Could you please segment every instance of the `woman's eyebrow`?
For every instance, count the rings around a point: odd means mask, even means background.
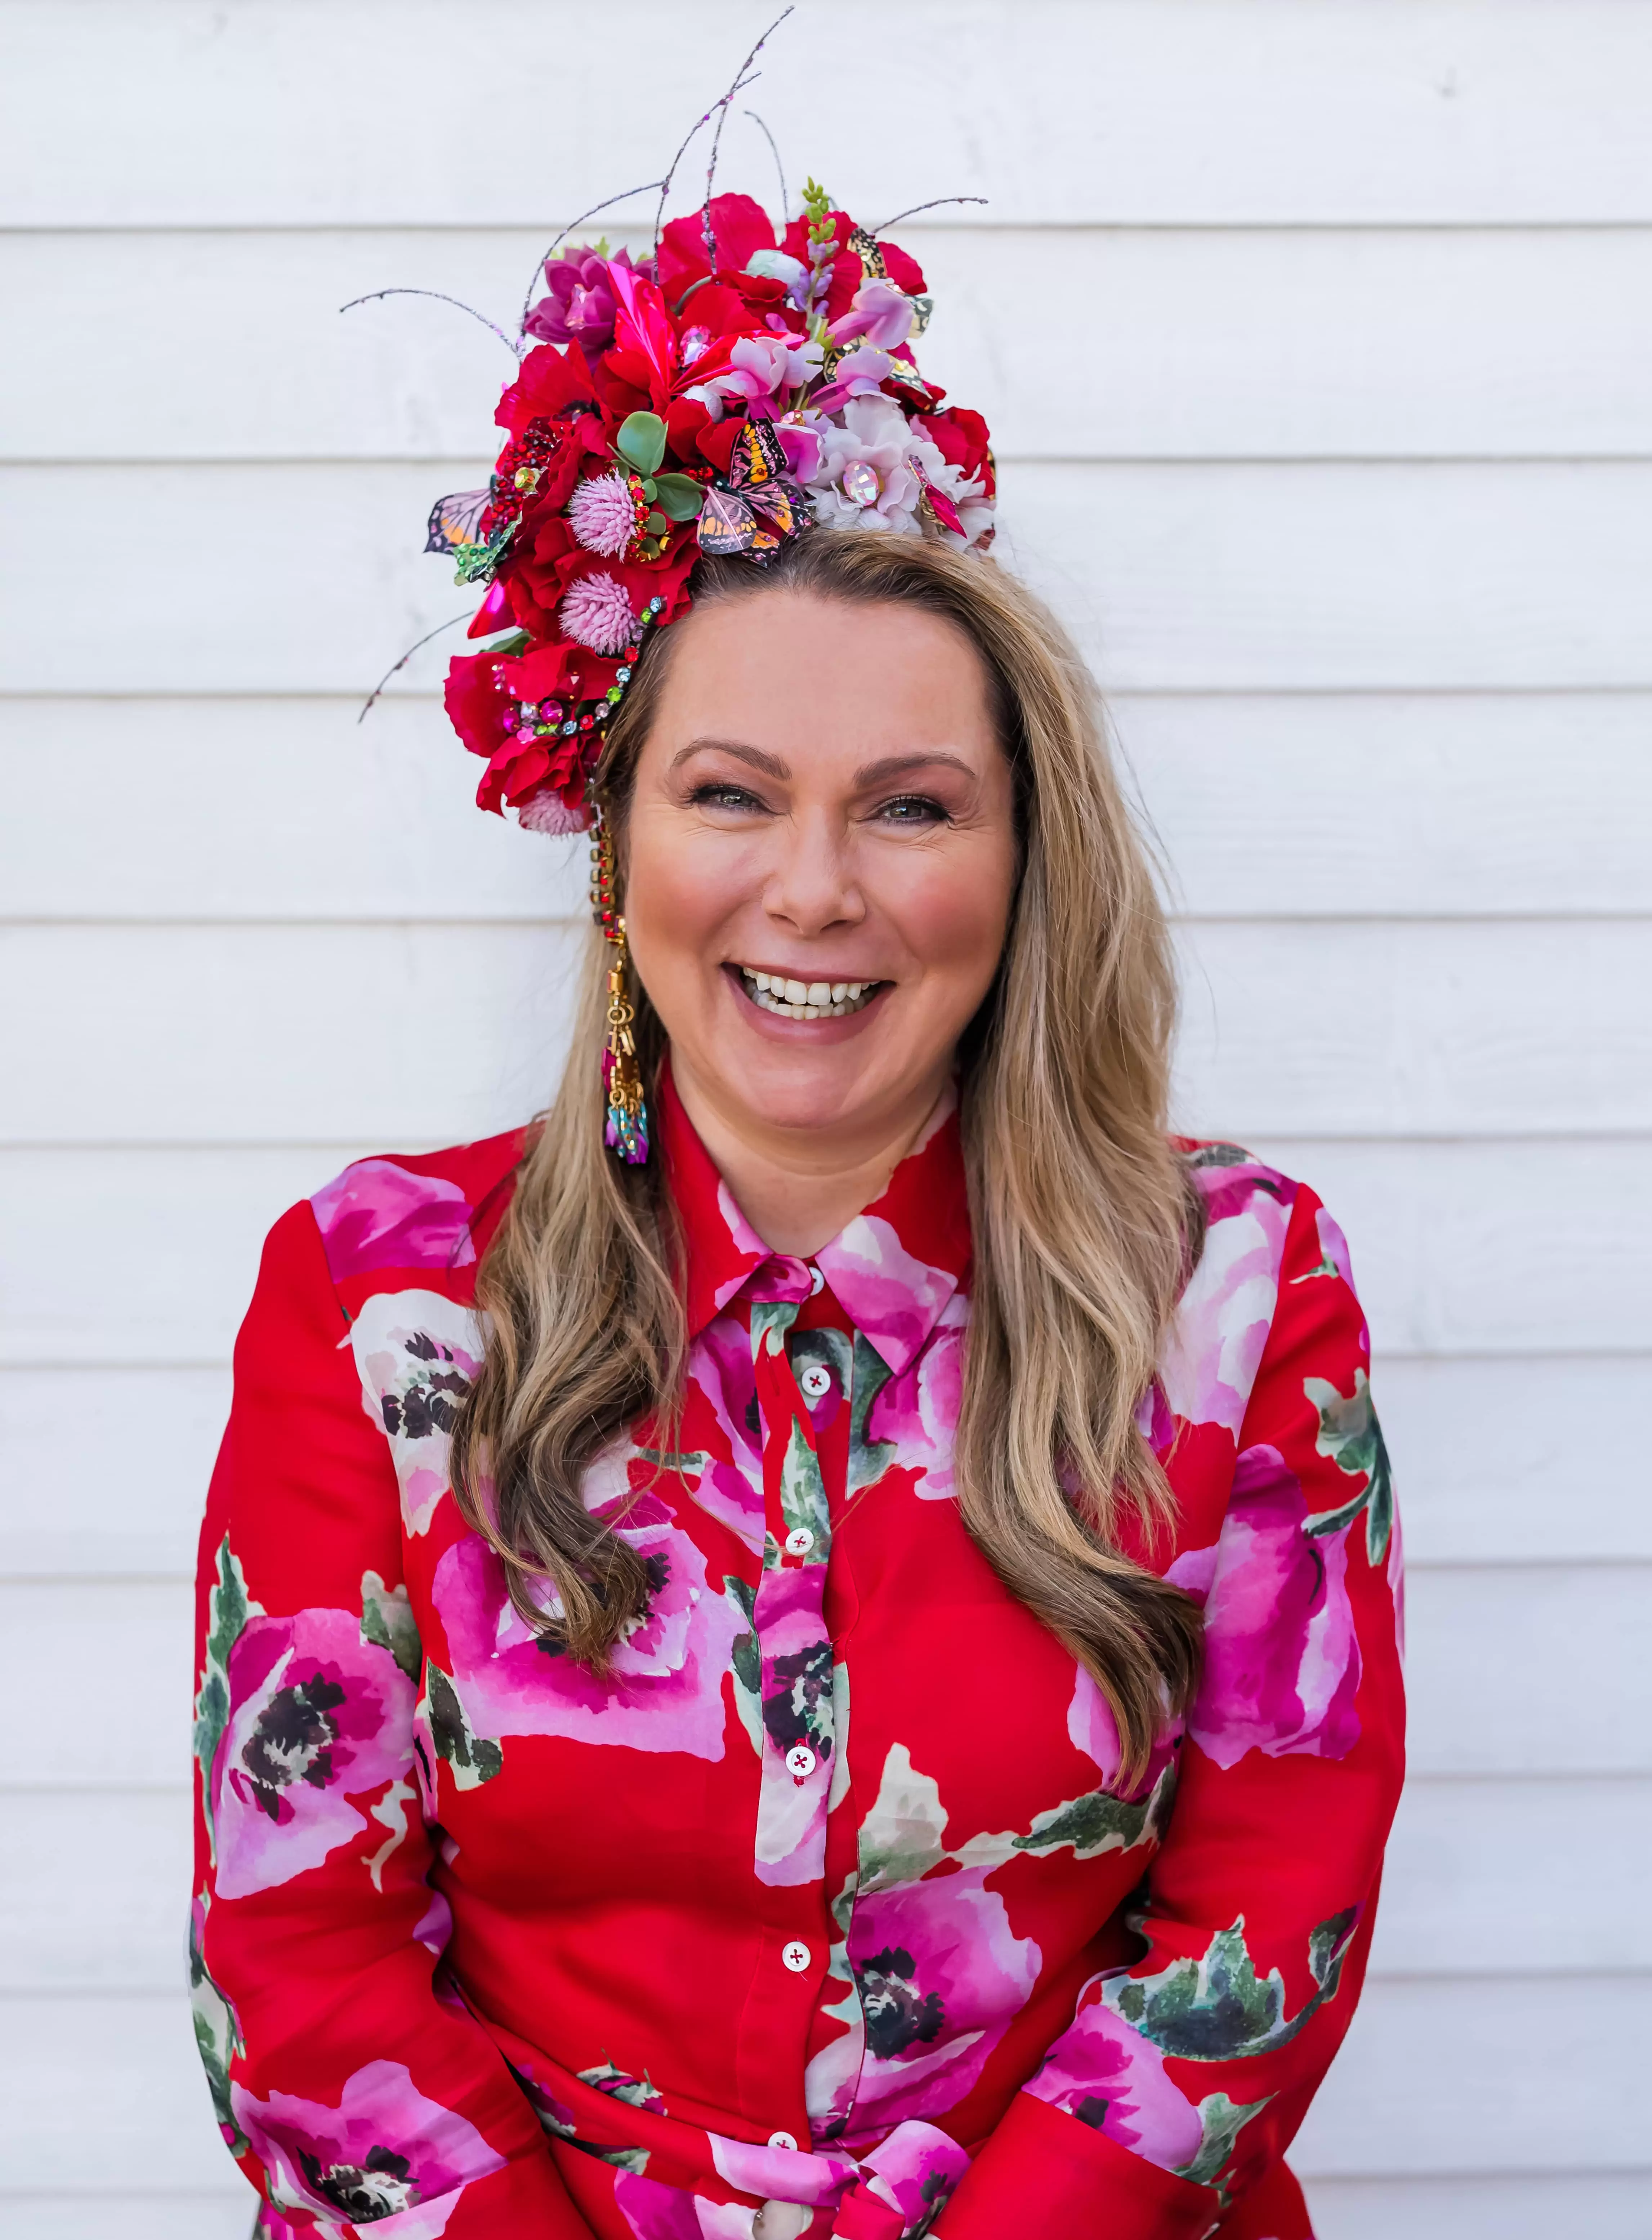
[[[751,746],[713,737],[696,738],[677,752],[669,767],[674,770],[696,755],[709,751],[721,751],[777,780],[788,780],[791,775],[790,768],[781,757]]]
[[[888,757],[862,767],[855,775],[854,784],[856,791],[869,788],[924,767],[944,766],[953,768],[973,778],[979,775],[971,764],[961,757],[942,750],[921,750],[903,755]]]

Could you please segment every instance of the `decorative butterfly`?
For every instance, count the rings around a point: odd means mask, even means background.
[[[803,493],[788,471],[784,453],[771,425],[764,420],[747,421],[732,450],[728,477],[708,489],[698,519],[697,537],[701,550],[716,557],[742,553],[766,558],[801,530],[808,517]]]
[[[426,553],[457,554],[462,549],[482,542],[476,531],[492,496],[490,487],[452,494],[438,498],[429,517]]]

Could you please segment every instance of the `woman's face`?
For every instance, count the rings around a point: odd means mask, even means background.
[[[676,1077],[742,1139],[772,1145],[797,1131],[836,1131],[848,1153],[921,1124],[945,1083],[958,1038],[989,990],[1003,949],[1018,863],[1010,770],[994,730],[983,664],[961,630],[910,604],[853,605],[780,589],[697,610],[680,623],[656,720],[640,755],[625,848],[625,914],[635,963],[670,1037]]]

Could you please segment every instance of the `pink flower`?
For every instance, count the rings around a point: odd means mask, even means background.
[[[963,1354],[969,1319],[969,1303],[964,1294],[954,1293],[936,1319],[935,1328],[913,1362],[886,1383],[876,1395],[866,1421],[866,1439],[870,1449],[889,1443],[897,1449],[902,1467],[914,1471],[912,1492],[922,1500],[951,1499],[955,1491],[955,1437],[962,1398]]]
[[[1014,1937],[1002,1897],[984,1887],[987,1867],[945,1873],[884,1889],[862,1889],[855,1902],[847,1953],[858,1997],[858,2012],[844,2036],[830,2043],[810,2063],[806,2090],[812,2112],[829,2097],[831,2117],[849,2119],[844,2143],[871,2137],[908,2117],[933,2118],[964,2098],[977,2082],[991,2053],[1029,1997],[1042,1963],[1037,1943]]]
[[[625,1510],[614,1497],[591,1503],[598,1516],[610,1516],[644,1561],[651,1585],[649,1610],[616,1645],[610,1677],[600,1680],[526,1623],[510,1604],[501,1561],[479,1537],[470,1536],[450,1548],[437,1564],[431,1595],[447,1636],[453,1684],[476,1732],[487,1737],[552,1735],[651,1752],[684,1752],[715,1762],[725,1749],[724,1676],[741,1619],[720,1590],[709,1582],[704,1557],[657,1497],[643,1493]],[[559,1613],[548,1587],[544,1604],[549,1621]]]
[[[791,1886],[820,1879],[824,1869],[828,1801],[834,1769],[835,1730],[833,1650],[824,1615],[825,1564],[817,1562],[796,1569],[766,1570],[757,1589],[754,1625],[762,1650],[763,1763],[754,1867],[757,1880],[770,1886]],[[786,1753],[800,1744],[809,1748],[816,1759],[813,1773],[799,1777],[788,1768]]]
[[[233,1899],[288,1883],[370,1829],[368,1817],[350,1800],[371,1797],[410,1772],[413,1684],[386,1649],[362,1641],[360,1617],[336,1609],[311,1609],[285,1617],[251,1616],[234,1643],[227,1663],[230,1711],[212,1770],[218,1896]]]
[[[730,347],[728,367],[701,386],[724,398],[743,397],[749,401],[771,397],[780,390],[803,387],[820,371],[823,355],[821,345],[786,333],[741,335]]]
[[[607,557],[619,557],[636,536],[636,507],[626,477],[616,471],[588,477],[576,483],[567,505],[567,517],[576,539],[586,549]],[[596,650],[606,651],[613,650],[604,645]]]
[[[1294,1191],[1264,1170],[1225,1168],[1195,1170],[1208,1193],[1211,1215],[1200,1261],[1185,1290],[1161,1355],[1160,1380],[1171,1411],[1191,1424],[1218,1423],[1238,1436],[1273,1317]]]
[[[879,350],[891,350],[909,338],[916,310],[911,298],[887,280],[876,278],[864,283],[856,291],[849,311],[834,322],[829,330],[832,342],[841,344],[863,337]]]
[[[901,2212],[904,2230],[911,2230],[934,2217],[937,2203],[944,2202],[969,2168],[969,2156],[945,2132],[922,2121],[909,2121],[897,2125],[886,2139],[863,2157],[866,2190]]]
[[[437,1177],[417,1175],[388,1159],[370,1158],[356,1162],[314,1195],[310,1202],[322,1235],[330,1275],[335,1282],[390,1267],[458,1268],[473,1264],[476,1256],[469,1229],[472,1210],[458,1185]]]
[[[1347,1530],[1309,1537],[1302,1530],[1309,1510],[1299,1483],[1274,1448],[1258,1445],[1237,1457],[1229,1506],[1216,1544],[1178,1557],[1166,1577],[1204,1599],[1205,1643],[1203,1677],[1187,1724],[1199,1748],[1226,1770],[1255,1747],[1270,1757],[1299,1753],[1340,1759],[1352,1749],[1361,1730],[1354,1706],[1362,1672],[1360,1651],[1345,1581]]]
[[[236,2116],[264,2168],[270,2198],[278,2207],[311,2211],[331,2230],[346,2222],[361,2226],[395,2217],[396,2233],[411,2240],[433,2240],[443,2231],[466,2186],[504,2167],[504,2160],[466,2119],[420,2094],[404,2064],[383,2059],[368,2064],[348,2078],[336,2108],[276,2090],[261,2101],[236,2083],[230,2087]]]
[[[561,625],[570,637],[609,657],[616,655],[636,637],[637,623],[626,589],[608,572],[598,571],[576,578],[564,596],[558,611]]]
[[[583,805],[571,808],[557,788],[547,785],[533,795],[517,811],[517,822],[523,829],[544,836],[560,837],[588,830],[591,822],[590,810]]]
[[[1040,2070],[1024,2089],[1049,2104],[1064,2110],[1160,2169],[1179,2170],[1196,2160],[1203,2140],[1200,2113],[1165,2074],[1163,2053],[1097,1997],[1081,2009]],[[1104,1979],[1096,1977],[1081,1992],[1081,2001],[1099,1988]]]
[[[892,1224],[880,1217],[862,1214],[850,1220],[834,1240],[816,1255],[816,1263],[853,1323],[868,1336],[891,1368],[903,1368],[914,1358],[944,1305],[956,1291],[956,1278],[946,1270],[928,1265],[907,1252]]]

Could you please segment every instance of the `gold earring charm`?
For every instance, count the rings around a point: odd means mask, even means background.
[[[607,818],[599,818],[593,837],[591,897],[596,921],[615,951],[609,973],[607,1032],[602,1063],[606,1112],[604,1136],[606,1146],[629,1164],[643,1164],[649,1155],[648,1115],[634,1041],[635,1010],[627,993],[628,947],[624,917],[615,910],[614,855]]]

